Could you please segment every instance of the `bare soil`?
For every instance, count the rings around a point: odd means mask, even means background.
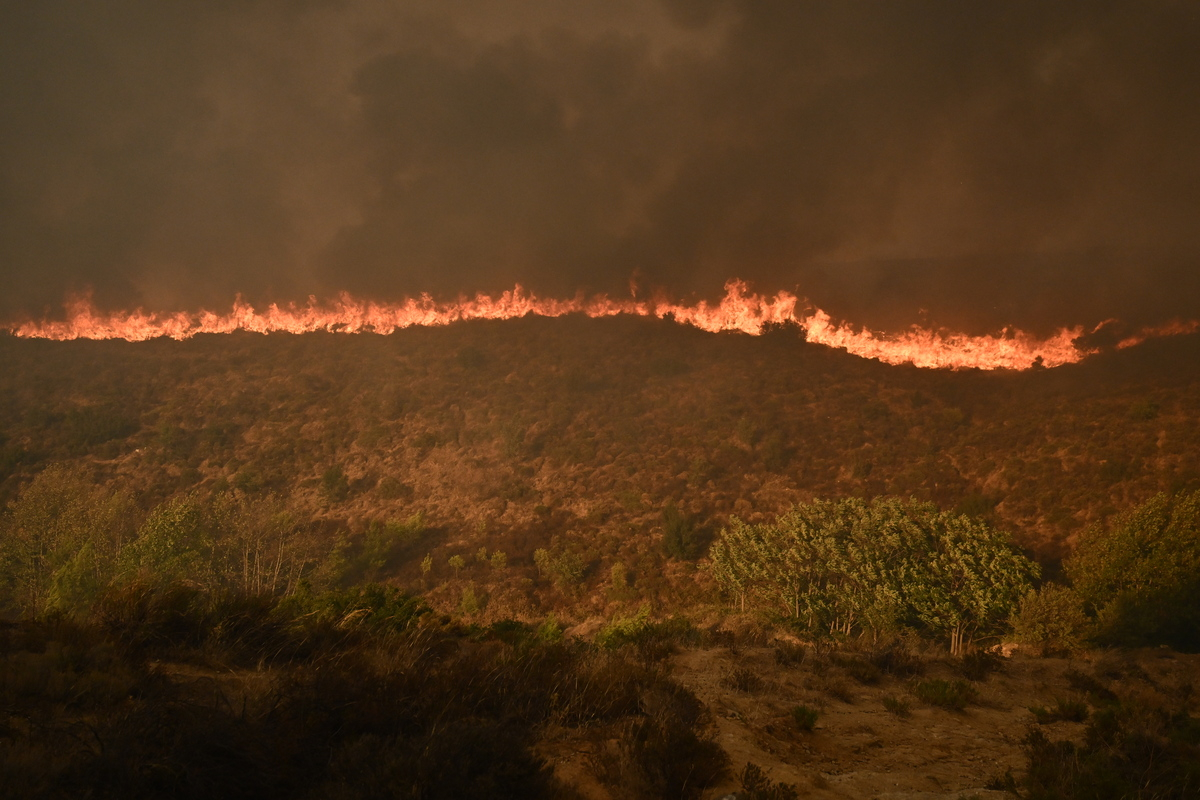
[[[1070,678],[1072,673],[1091,677],[1124,695],[1145,695],[1148,703],[1195,712],[1198,706],[1189,689],[1200,677],[1200,655],[1186,655],[1163,649],[1124,654],[1093,652],[1070,658],[1045,658],[1017,652],[984,680],[971,682],[979,694],[962,712],[931,706],[913,696],[913,682],[928,679],[964,680],[954,660],[947,657],[928,659],[924,674],[916,678],[883,677],[874,685],[860,684],[835,665],[819,666],[812,655],[797,667],[776,664],[774,647],[719,647],[681,651],[671,659],[672,675],[708,705],[711,731],[730,758],[729,777],[706,792],[705,798],[719,798],[740,790],[738,776],[748,761],[761,767],[773,781],[793,784],[803,797],[911,800],[930,798],[1000,798],[1013,796],[999,788],[1009,771],[1019,783],[1027,763],[1021,742],[1036,722],[1030,706],[1052,707],[1059,698],[1087,700]],[[559,739],[551,731],[542,750],[554,762],[557,775],[586,798],[599,800],[621,796],[595,779],[596,754],[606,744],[574,735]],[[1040,726],[1051,739],[1081,741],[1087,723],[1060,721]],[[819,710],[819,717],[811,733],[799,730],[791,717],[791,709],[800,704]],[[729,685],[734,670],[750,670],[762,683],[756,691],[741,691]],[[908,703],[909,715],[900,717],[884,708],[884,697]]]

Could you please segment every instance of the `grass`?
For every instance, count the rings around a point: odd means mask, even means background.
[[[762,678],[753,670],[746,668],[735,668],[721,682],[723,686],[741,692],[751,694],[761,691],[765,684]]]
[[[1064,674],[1071,688],[1078,692],[1085,694],[1092,704],[1098,706],[1117,702],[1118,698],[1116,694],[1097,679],[1073,669],[1069,669]]]
[[[911,709],[908,702],[900,698],[893,696],[885,696],[882,700],[883,707],[890,713],[901,718],[908,718],[911,714]]]
[[[959,659],[958,668],[961,674],[969,680],[978,682],[986,680],[991,673],[999,671],[1003,666],[1003,658],[995,653],[983,650],[976,650],[966,654]]]
[[[882,680],[884,673],[880,667],[868,660],[852,656],[835,656],[833,660],[845,673],[859,683],[865,685],[876,685]]]
[[[797,667],[804,663],[807,655],[807,648],[803,645],[797,643],[785,642],[781,642],[776,645],[774,653],[775,663],[782,667],[789,668]]]
[[[916,682],[912,686],[913,693],[921,701],[931,705],[957,711],[961,711],[977,698],[977,690],[967,682],[959,680],[953,681],[938,679],[929,679]]]

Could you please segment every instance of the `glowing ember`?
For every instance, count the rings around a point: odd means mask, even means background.
[[[260,312],[238,299],[229,314],[219,315],[211,312],[163,314],[142,311],[99,313],[88,299],[77,298],[67,303],[67,320],[30,322],[10,327],[17,337],[59,339],[124,339],[136,342],[165,336],[179,340],[205,333],[229,333],[234,331],[307,333],[317,331],[388,334],[406,327],[446,325],[460,320],[517,318],[529,315],[553,317],[579,313],[595,318],[622,314],[667,318],[711,332],[738,331],[757,336],[770,324],[794,323],[806,329],[807,340],[892,364],[908,363],[927,368],[1026,369],[1036,365],[1051,367],[1077,362],[1096,351],[1078,345],[1083,328],[1064,329],[1044,340],[1018,330],[1006,329],[995,335],[972,336],[915,328],[897,335],[881,334],[835,322],[821,309],[798,309],[798,297],[783,291],[770,298],[750,293],[741,281],[729,281],[724,298],[715,306],[702,301],[690,306],[661,300],[611,299],[605,296],[567,300],[540,298],[518,286],[495,297],[480,295],[444,304],[427,295],[397,303],[364,302],[344,294],[331,304],[320,304],[312,297],[306,306],[272,304]],[[1128,347],[1154,336],[1200,331],[1200,323],[1190,322],[1146,330],[1122,340],[1117,347]]]

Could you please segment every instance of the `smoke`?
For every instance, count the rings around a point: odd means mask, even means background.
[[[770,0],[536,2],[333,0],[186,3],[46,1],[4,4],[0,18],[0,314],[7,317],[56,311],[67,293],[91,291],[101,307],[226,308],[238,292],[253,303],[349,292],[386,301],[427,290],[442,295],[506,289],[518,282],[543,293],[628,292],[628,283],[714,297],[729,277],[744,277],[764,291],[795,290],[840,317],[892,330],[918,321],[976,331],[1013,323],[1035,330],[1120,318],[1134,325],[1200,315],[1200,106],[1192,96],[1200,80],[1200,10],[1186,2],[818,3]]]

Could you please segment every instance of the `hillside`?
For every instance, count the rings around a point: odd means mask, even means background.
[[[2,496],[11,499],[25,481],[48,463],[63,462],[90,470],[93,481],[131,491],[145,509],[172,495],[234,488],[252,497],[276,494],[320,539],[357,538],[372,526],[421,514],[428,533],[419,547],[389,558],[386,571],[421,589],[448,582],[446,601],[457,600],[459,577],[495,586],[510,612],[565,602],[529,585],[535,548],[579,553],[585,589],[607,585],[613,564],[625,568],[630,599],[683,601],[694,586],[687,563],[669,562],[658,545],[668,504],[681,510],[674,522],[700,545],[732,515],[755,522],[813,497],[909,495],[993,519],[1052,568],[1077,530],[1158,492],[1200,485],[1200,337],[1178,337],[1096,357],[1076,366],[1021,372],[953,372],[889,366],[804,342],[795,329],[781,328],[761,337],[707,333],[657,320],[568,318],[469,323],[381,335],[212,335],[189,340],[48,342],[0,338]],[[472,558],[480,547],[505,553],[508,569],[493,570]],[[445,565],[456,552],[467,558],[466,572]],[[418,574],[418,561],[431,554],[432,574]]]

